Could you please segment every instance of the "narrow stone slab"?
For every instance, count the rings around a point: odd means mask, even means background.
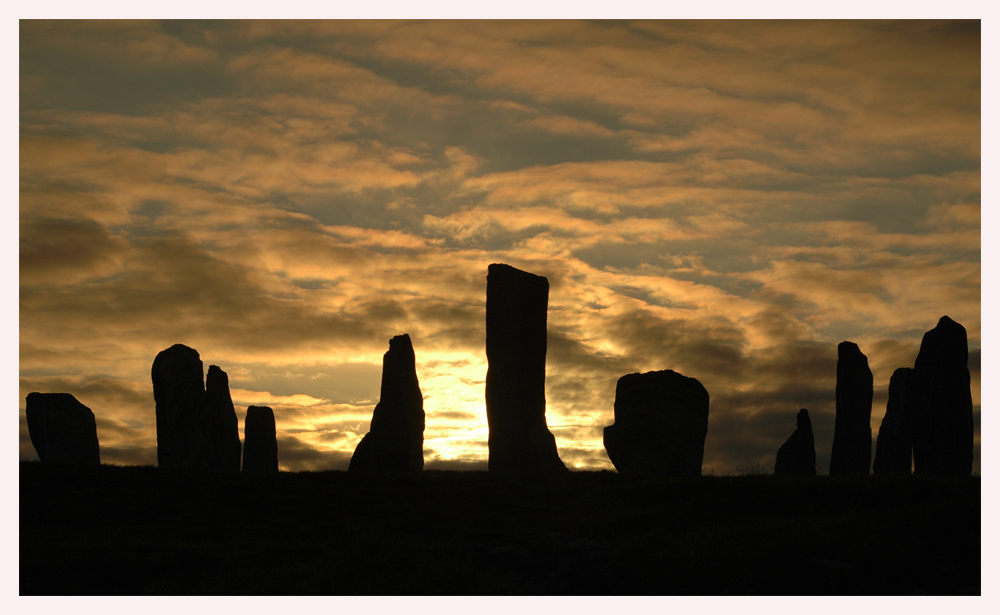
[[[912,466],[913,435],[912,416],[917,384],[912,368],[897,368],[891,376],[885,415],[881,424],[877,438],[873,473],[880,476],[897,475],[910,475]]]
[[[249,406],[246,414],[244,426],[243,460],[242,471],[249,474],[264,474],[277,473],[279,469],[275,419],[273,411],[270,407]]]
[[[65,393],[48,393],[30,392],[26,398],[26,420],[30,439],[42,463],[61,463],[77,465],[100,465],[100,453],[94,413],[71,394]]]
[[[408,472],[421,471],[423,467],[423,433],[425,425],[423,402],[415,367],[415,355],[409,335],[405,334],[391,338],[388,351],[384,355],[380,399],[374,410],[369,432],[361,440],[355,450],[349,466],[349,471]]]
[[[873,377],[867,358],[856,344],[846,341],[838,345],[837,379],[836,384],[836,413],[835,428],[830,465],[830,475],[869,475],[871,470],[871,409],[873,397]]]
[[[707,432],[709,407],[709,393],[699,381],[670,370],[625,375],[618,380],[614,408],[615,422],[604,429],[604,445],[612,462],[619,473],[657,473],[678,476],[700,476]]]
[[[548,430],[545,415],[545,359],[546,353],[548,279],[502,264],[492,264],[488,266],[486,310],[486,352],[489,364],[486,380],[486,406],[489,429],[489,468],[490,472],[515,473],[561,472],[567,470],[558,455],[554,436]]]
[[[204,417],[206,432],[209,467],[228,472],[240,472],[241,446],[239,437],[238,422],[228,383],[228,375],[218,366],[210,365],[206,378],[206,387]]]

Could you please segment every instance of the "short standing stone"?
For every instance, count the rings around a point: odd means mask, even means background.
[[[898,368],[893,373],[890,380],[886,410],[876,441],[876,454],[873,467],[873,473],[880,476],[895,475],[910,475],[912,466],[912,409],[915,402],[915,389],[914,370],[910,368]]]
[[[242,471],[246,473],[259,474],[278,473],[278,461],[275,418],[271,407],[250,406],[247,411],[244,427],[243,462]]]
[[[544,473],[566,471],[565,466],[558,455],[555,439],[548,429],[545,416],[545,359],[547,347],[547,306],[549,285],[547,279],[504,264],[492,264],[488,266],[486,309],[486,353],[489,362],[485,388],[486,406],[489,429],[489,471],[504,473]]]
[[[95,417],[92,411],[69,393],[47,393],[31,392],[26,399],[26,420],[30,438],[40,460],[45,463],[62,463],[78,465],[100,465],[100,456]]]
[[[421,471],[423,467],[423,434],[425,423],[422,394],[420,390],[415,367],[415,356],[410,337],[405,334],[391,338],[388,351],[384,355],[380,399],[373,412],[370,429],[357,446],[349,465],[349,471],[383,471],[404,472]]]
[[[845,341],[838,345],[837,379],[836,386],[836,413],[835,428],[830,465],[830,475],[869,475],[871,466],[871,409],[873,397],[873,376],[866,357],[855,343]]]
[[[708,424],[709,394],[698,380],[684,376],[671,370],[624,375],[618,380],[614,407],[615,423],[604,428],[604,444],[610,458],[619,473],[658,473],[680,476],[700,476]]]
[[[943,315],[935,328],[924,334],[914,369],[917,391],[913,405],[913,457],[915,474],[957,475],[968,476],[972,473],[974,428],[972,402],[968,364],[968,344],[965,327]]]
[[[814,439],[810,418],[806,409],[801,409],[797,415],[797,428],[789,438],[779,449],[777,453],[774,474],[816,475],[816,459]]]
[[[240,472],[241,447],[238,428],[238,421],[228,385],[228,375],[219,366],[211,365],[206,376],[206,389],[204,414],[203,419],[206,425],[206,434],[210,468],[228,472]]]

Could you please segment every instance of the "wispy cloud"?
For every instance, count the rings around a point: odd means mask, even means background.
[[[912,364],[922,334],[945,313],[968,328],[974,401],[980,404],[980,38],[978,22],[863,22],[287,21],[215,22],[24,21],[20,22],[19,279],[21,401],[30,390],[71,392],[95,411],[105,462],[153,463],[156,425],[148,369],[157,351],[184,342],[229,373],[239,417],[250,403],[275,407],[281,464],[285,470],[344,469],[378,399],[381,358],[393,334],[412,335],[426,414],[425,467],[482,468],[485,455],[485,267],[500,261],[549,277],[548,418],[564,459],[574,468],[611,468],[600,441],[603,427],[612,422],[615,381],[626,373],[670,368],[700,380],[712,396],[705,468],[720,474],[753,464],[770,467],[801,406],[811,411],[822,469],[832,437],[836,344],[848,338],[860,344],[876,374],[876,431],[891,370]],[[31,456],[22,415],[21,456]]]

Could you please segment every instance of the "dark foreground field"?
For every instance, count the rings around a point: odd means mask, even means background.
[[[225,476],[161,471],[151,467],[48,468],[36,462],[20,462],[20,594],[25,595],[96,594],[346,595],[591,594],[671,595],[920,594],[980,594],[980,480],[894,480],[786,479],[770,476],[712,477],[682,480],[580,472],[557,478],[503,479],[483,473],[429,471],[415,476],[356,476],[342,472],[286,473],[268,477]]]

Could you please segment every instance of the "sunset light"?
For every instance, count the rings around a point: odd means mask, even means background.
[[[487,266],[501,262],[548,279],[546,420],[567,469],[614,470],[601,438],[613,421],[616,381],[629,373],[671,369],[702,383],[711,397],[702,474],[734,474],[756,467],[772,472],[777,450],[795,429],[798,410],[809,409],[820,473],[827,474],[834,429],[837,346],[846,339],[859,345],[874,374],[873,453],[894,369],[914,366],[922,335],[946,315],[967,329],[975,428],[973,474],[980,474],[981,346],[981,73],[979,21],[21,21],[19,28],[19,407],[21,460],[38,459],[25,424],[25,398],[30,392],[71,393],[95,414],[103,464],[155,465],[158,457],[151,367],[158,352],[182,343],[227,373],[241,435],[248,405],[272,407],[281,471],[346,470],[379,402],[382,359],[392,337],[408,333],[424,398],[424,469],[486,470],[488,433],[485,397]]]

